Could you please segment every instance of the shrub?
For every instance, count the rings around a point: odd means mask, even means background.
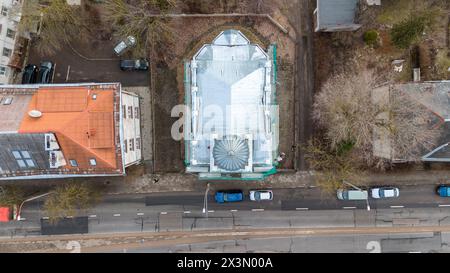
[[[363,38],[365,43],[370,46],[373,46],[377,44],[379,35],[377,31],[375,30],[369,30],[364,33]]]
[[[427,25],[427,21],[425,17],[412,16],[412,17],[394,25],[391,31],[391,39],[393,44],[397,47],[403,49],[409,48],[411,44],[417,40],[424,31]]]

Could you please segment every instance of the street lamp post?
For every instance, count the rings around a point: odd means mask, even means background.
[[[23,201],[19,207],[19,208],[16,215],[17,215],[16,219],[20,221],[21,220],[21,216],[20,216],[22,208],[25,202],[27,202],[35,200],[46,196],[55,192],[49,192],[47,193],[33,197],[27,199]]]
[[[206,202],[208,202],[207,197],[210,187],[210,185],[208,182],[206,189],[204,198],[204,202],[203,213],[206,213],[206,218],[208,218],[208,206],[207,208],[208,203]]]
[[[362,189],[348,182],[344,181],[343,182],[343,183],[348,185],[360,191],[364,191]],[[370,205],[368,199],[368,194],[366,197],[367,210],[369,211],[371,210]]]

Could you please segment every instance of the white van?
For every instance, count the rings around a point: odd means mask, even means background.
[[[347,190],[339,189],[337,192],[337,198],[340,200],[364,200],[368,199],[368,191],[364,190],[363,191],[357,190]]]

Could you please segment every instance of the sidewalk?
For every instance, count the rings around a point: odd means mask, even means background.
[[[269,177],[263,181],[214,181],[198,180],[197,176],[188,174],[174,173],[152,175],[148,174],[139,175],[136,169],[126,177],[111,179],[107,191],[108,194],[145,193],[160,192],[193,191],[204,191],[207,183],[210,183],[211,190],[218,189],[228,189],[237,188],[245,190],[257,188],[296,188],[315,187],[314,180],[315,173],[311,171],[279,173]],[[374,174],[369,176],[367,186],[381,185],[400,186],[409,186],[429,184],[439,184],[450,180],[450,171],[412,171],[401,171],[379,174]]]

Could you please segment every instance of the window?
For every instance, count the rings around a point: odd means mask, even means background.
[[[130,119],[133,119],[133,108],[134,107],[130,106],[128,108],[128,115]]]
[[[13,99],[12,97],[6,97],[3,101],[3,105],[10,105],[12,103]]]
[[[8,28],[7,31],[6,36],[9,38],[14,39],[15,37],[16,32],[11,29]]]
[[[4,6],[2,6],[1,13],[3,16],[7,16],[8,14],[8,8],[7,8]]]
[[[127,140],[124,140],[124,152],[127,153],[128,151],[128,144]]]
[[[7,57],[11,56],[12,50],[8,48],[4,47],[3,48],[3,56]]]
[[[122,107],[123,117],[123,119],[126,119],[127,118],[126,111],[126,107],[124,104]]]
[[[134,151],[134,139],[130,139],[129,142],[129,149],[130,151]]]
[[[6,66],[0,66],[0,75],[6,75]]]
[[[32,168],[36,167],[36,166],[30,155],[28,151],[12,151],[12,153],[16,161],[20,168]]]
[[[89,161],[91,166],[96,166],[97,164],[97,163],[95,158],[91,158],[93,159],[89,159],[91,160]]]
[[[78,167],[78,164],[76,160],[72,159],[69,160],[71,166],[74,167]]]
[[[139,107],[135,107],[134,117],[137,119],[139,119]]]
[[[136,144],[135,142],[136,150],[140,150],[141,149],[140,146],[140,138],[136,138]]]

